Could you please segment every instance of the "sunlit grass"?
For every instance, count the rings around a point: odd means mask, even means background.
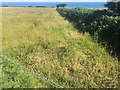
[[[118,64],[117,59],[111,57],[106,51],[106,50],[97,43],[93,42],[93,41],[87,33],[84,35],[80,33],[74,28],[72,24],[65,20],[57,13],[55,9],[45,8],[30,8],[11,7],[7,8],[3,8],[3,38],[2,36],[3,42],[3,54],[8,56],[10,58],[15,60],[23,65],[24,65],[37,73],[49,78],[50,80],[54,80],[56,83],[61,85],[64,87],[82,87],[80,88],[87,87],[98,88],[117,87],[118,82],[117,78],[118,74],[117,68],[118,70]],[[31,87],[30,85],[33,87],[40,87],[35,85],[35,83],[31,84],[28,83],[28,85],[24,86],[23,82],[21,82],[21,87]],[[45,83],[44,81],[45,87],[53,87],[49,85],[51,83]],[[12,85],[8,84],[4,84],[4,87],[12,87]],[[7,83],[8,78],[7,80],[5,78],[3,82]],[[6,72],[5,68],[2,72]],[[19,85],[15,87],[20,87]],[[8,74],[4,73],[6,74],[4,77]],[[27,78],[30,79],[32,78]],[[35,79],[34,82],[36,81]],[[44,82],[39,82],[42,83]]]

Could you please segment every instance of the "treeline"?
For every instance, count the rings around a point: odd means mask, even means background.
[[[32,5],[28,6],[14,6],[4,5],[1,7],[47,7],[45,6],[30,6]]]
[[[62,7],[66,7],[68,5],[66,4],[57,4],[56,6],[57,8]]]
[[[78,28],[81,31],[79,32],[83,32],[83,33],[87,32],[96,40],[103,45],[105,45],[106,46],[108,51],[113,55],[118,56],[116,57],[120,58],[120,16],[119,16],[116,14],[115,14],[107,9],[90,9],[74,8],[71,9],[67,8],[58,8],[57,10],[60,14],[61,15],[66,19],[73,23],[77,29]]]
[[[49,6],[31,6],[33,5],[25,6],[12,6],[6,5],[2,5],[2,7],[51,7]],[[57,7],[55,8],[66,7],[68,5],[64,3],[62,4],[58,4],[55,6],[51,6],[52,8]]]

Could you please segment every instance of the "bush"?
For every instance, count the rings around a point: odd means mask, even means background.
[[[86,33],[84,32],[87,32],[99,42],[103,44],[104,45],[108,44],[107,45],[108,48],[111,52],[111,50],[115,52],[113,53],[118,55],[119,58],[120,54],[120,41],[119,43],[120,37],[120,16],[114,16],[110,11],[109,13],[106,9],[101,10],[97,9],[99,10],[91,9],[82,9],[76,8],[72,9],[62,8],[61,9],[57,9],[57,10],[63,17],[71,22],[74,22],[72,23],[76,25],[74,26],[80,30],[80,32]]]
[[[105,4],[105,7],[109,7],[107,8],[113,11],[113,12],[119,15],[120,15],[120,1],[117,0],[117,2],[107,2],[107,4]]]
[[[120,41],[119,43],[120,37],[120,17],[110,16],[103,16],[100,20],[94,21],[91,25],[89,30],[93,31],[94,32],[95,39],[96,37],[98,41],[104,43],[108,45],[110,49],[116,53],[120,53]],[[96,33],[98,35],[95,36]]]
[[[64,4],[59,4],[55,6],[58,8],[61,7],[66,7],[68,5]]]

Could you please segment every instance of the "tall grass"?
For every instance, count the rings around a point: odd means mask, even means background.
[[[97,43],[93,42],[88,33],[84,35],[80,33],[76,30],[72,24],[65,20],[57,13],[55,9],[45,8],[30,8],[11,7],[7,8],[3,8],[3,54],[11,59],[15,60],[16,61],[37,73],[42,75],[46,77],[60,85],[67,88],[67,87],[94,88],[113,88],[117,87],[118,83],[118,64],[117,59],[113,58],[106,52],[105,48],[104,48]],[[14,87],[12,88],[18,87],[16,88],[23,87],[34,87],[32,88],[39,87],[54,87],[49,83],[45,83],[45,81],[43,82],[35,77],[33,78],[33,75],[26,72],[26,74],[21,74],[16,68],[13,64],[12,69],[13,70],[14,70],[13,78],[18,78],[19,82],[15,84],[16,81],[12,79],[14,83],[14,85],[10,83],[9,77],[10,77],[8,73],[10,73],[13,71],[10,71],[11,64],[10,64],[4,60],[3,66],[7,68],[3,68],[3,88]],[[33,83],[29,83],[29,79],[32,82],[31,80],[33,80]],[[26,81],[21,81],[21,79],[25,79],[23,78],[28,78],[24,80]],[[28,73],[29,77],[27,75]]]

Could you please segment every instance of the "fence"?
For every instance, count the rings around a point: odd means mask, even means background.
[[[19,68],[21,68],[21,69],[31,73],[33,75],[39,79],[47,82],[53,85],[54,85],[54,87],[58,88],[62,88],[64,87],[58,84],[52,80],[48,79],[50,78],[44,77],[43,76],[39,74],[34,72],[34,71],[29,69],[29,68],[26,67],[21,65],[20,63],[16,62],[15,61],[8,58],[3,55],[0,55],[1,59],[3,59],[7,61],[12,64],[13,64]]]

